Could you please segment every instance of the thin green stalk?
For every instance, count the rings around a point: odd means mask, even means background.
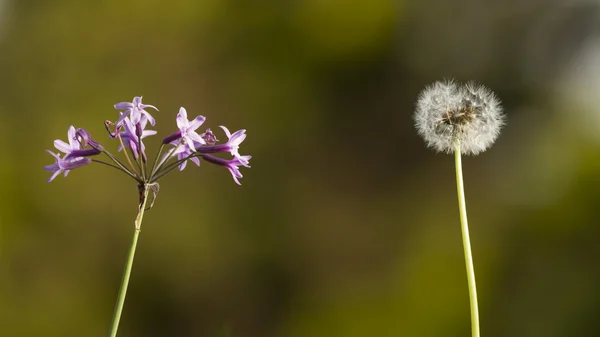
[[[100,163],[101,164],[114,168],[123,172],[124,172],[137,181],[138,181],[138,178],[130,173],[129,171],[124,170],[120,167],[104,161],[96,159],[91,159],[92,162]]]
[[[156,156],[155,157],[153,165],[152,165],[150,178],[152,178],[154,176],[156,167],[158,162],[158,160],[160,156],[165,145],[161,143],[161,145]]]
[[[102,153],[103,153],[109,157],[112,161],[124,171],[126,172],[137,180],[138,175],[134,172],[133,172],[126,168],[124,164],[109,152],[105,150],[103,150]]]
[[[172,154],[176,152],[178,149],[183,143],[183,141],[180,141],[175,148],[172,149],[168,151],[166,155],[162,158],[158,165],[154,168],[150,176],[149,181],[156,181],[155,176],[156,173],[160,171],[165,163],[170,159]]]
[[[454,150],[455,158],[455,165],[457,186],[458,200],[460,214],[461,228],[467,275],[468,283],[470,305],[471,323],[472,337],[480,337],[479,326],[479,318],[477,297],[475,275],[470,242],[468,226],[462,170],[462,162],[461,157],[460,144],[457,144]]]
[[[184,158],[171,163],[166,166],[163,166],[160,170],[160,171],[153,175],[149,182],[154,183],[174,169],[179,165],[189,159],[193,157],[197,157],[196,153],[193,153]]]
[[[117,334],[118,327],[125,299],[133,263],[138,239],[141,229],[141,225],[148,197],[148,187],[144,186],[143,197],[139,206],[138,214],[136,218],[134,232],[132,242],[128,253],[121,284],[119,289],[118,296],[110,329],[109,337],[115,337]]]

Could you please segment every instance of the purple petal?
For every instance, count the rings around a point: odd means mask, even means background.
[[[129,117],[130,119],[132,124],[135,125],[139,123],[141,118],[141,113],[135,109],[132,109]]]
[[[133,108],[133,104],[130,102],[121,102],[114,105],[114,108],[118,110],[125,110]]]
[[[155,106],[146,104],[141,104],[140,107],[141,109],[152,108],[156,110],[157,111],[159,111]]]
[[[127,118],[130,114],[131,110],[129,110],[123,113],[122,111],[119,118],[115,124],[118,126],[119,125],[124,121],[128,120]]]
[[[46,150],[46,152],[52,155],[56,160],[60,159],[60,156],[57,154],[56,154],[49,150]]]
[[[57,170],[51,177],[47,179],[47,182],[50,182],[54,180],[61,172],[61,170]]]
[[[148,122],[153,126],[154,126],[156,122],[154,118],[148,113],[144,111],[145,114],[144,115],[148,118]]]
[[[84,166],[90,163],[92,161],[88,158],[81,158],[83,159],[78,159],[70,161],[64,161],[62,167],[64,169],[68,171],[77,168]]]
[[[179,170],[181,171],[184,170],[187,164],[187,161],[183,161],[179,166]]]
[[[198,166],[200,166],[200,161],[198,157],[193,157],[189,159]]]
[[[231,137],[231,133],[229,131],[227,127],[223,126],[218,126],[223,129],[223,130],[229,139]]]
[[[207,119],[203,116],[199,115],[193,120],[189,123],[188,128],[190,130],[195,130],[201,126],[204,122]]]
[[[229,140],[230,145],[235,146],[239,146],[245,139],[247,135],[246,136],[245,131],[244,129],[236,131],[233,135],[232,134]]]
[[[43,169],[48,172],[57,172],[55,171],[59,170],[59,166],[55,163],[53,164],[44,166]]]
[[[237,160],[239,164],[248,168],[250,168],[249,161],[252,157],[253,156],[247,155],[245,156],[240,156],[236,157]]]
[[[67,154],[71,151],[71,146],[63,141],[61,140],[55,140],[54,143],[54,147],[60,151]]]
[[[205,144],[205,140],[199,135],[195,132],[190,132],[192,133],[188,133],[188,138],[192,140],[193,141],[189,144],[197,144],[195,143]]]
[[[243,177],[239,170],[236,166],[227,166],[228,169],[232,175],[233,178],[236,183],[237,184],[241,186],[241,184],[238,179],[239,178],[243,178]]]
[[[177,115],[176,120],[177,127],[181,130],[187,128],[188,125],[187,112],[185,108],[181,107]]]
[[[75,126],[70,126],[69,130],[68,131],[68,140],[70,145],[72,149],[79,149],[79,143],[76,139],[76,131],[74,127]]]
[[[157,131],[155,130],[144,130],[142,134],[142,137],[140,138],[146,138],[144,137],[151,136],[157,134]]]

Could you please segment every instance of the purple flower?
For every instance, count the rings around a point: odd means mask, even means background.
[[[104,150],[101,144],[92,139],[91,135],[86,129],[79,128],[75,133],[75,137],[80,146],[89,146],[89,148],[83,149],[74,149],[69,152],[64,158],[64,160],[81,157],[86,157],[100,154]],[[67,144],[59,140],[60,143],[64,143],[60,146],[62,147]],[[71,132],[71,130],[68,131]]]
[[[218,165],[226,167],[230,172],[236,184],[241,185],[238,179],[243,177],[239,170],[239,166],[242,166],[250,168],[249,163],[251,156],[244,156],[236,157],[232,160],[228,160],[209,155],[205,154],[201,154],[202,158],[207,161]]]
[[[104,149],[102,145],[93,139],[90,133],[86,130],[82,128],[78,128],[76,132],[76,137],[80,144],[84,146],[88,146],[88,145],[92,148],[96,149],[99,151],[103,151]]]
[[[202,125],[205,120],[205,117],[200,115],[190,122],[187,117],[187,112],[185,108],[181,107],[177,116],[176,121],[179,131],[178,131],[167,137],[163,140],[163,144],[168,144],[177,145],[177,142],[180,138],[183,142],[183,144],[189,144],[189,151],[195,151],[194,143],[206,144],[205,140],[194,130],[198,129]]]
[[[124,113],[120,116],[123,121],[123,131],[120,132],[120,137],[122,138],[125,145],[129,146],[136,160],[138,159],[139,155],[139,149],[141,149],[142,157],[145,158],[145,147],[142,141],[140,145],[140,140],[151,135],[154,135],[158,132],[154,130],[144,130],[148,121],[148,119],[144,116],[142,116],[139,123],[134,125],[130,118],[123,118]],[[122,146],[119,145],[118,151],[122,151]]]
[[[142,97],[134,97],[132,102],[124,102],[118,103],[114,105],[115,109],[120,110],[124,110],[124,113],[120,117],[116,124],[118,125],[128,116],[130,117],[132,124],[136,125],[140,122],[143,116],[145,116],[151,125],[155,126],[155,120],[144,108],[152,108],[158,111],[156,107],[152,105],[142,104]]]
[[[76,130],[74,126],[70,126],[68,132],[68,140],[67,138],[68,143],[58,139],[54,141],[54,144],[55,148],[64,153],[68,156],[72,151],[79,150],[80,150],[80,142],[77,140],[76,135]]]
[[[53,175],[46,182],[50,182],[61,173],[64,172],[64,176],[66,177],[70,170],[84,166],[90,163],[92,159],[86,158],[75,158],[67,160],[60,158],[60,155],[54,153],[49,150],[45,150],[49,153],[55,158],[55,163],[50,165],[44,166],[44,170],[49,172],[53,172]]]
[[[228,137],[228,141],[224,144],[215,145],[209,146],[202,146],[201,144],[197,144],[196,150],[201,153],[205,154],[210,153],[229,152],[233,156],[242,162],[246,156],[241,156],[238,151],[239,151],[239,145],[246,139],[245,129],[238,130],[232,134],[230,132],[225,126],[220,126]]]

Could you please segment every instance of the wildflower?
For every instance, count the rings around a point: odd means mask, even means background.
[[[194,152],[195,148],[193,144],[197,143],[201,144],[205,144],[204,140],[195,130],[199,128],[204,122],[206,118],[200,115],[195,118],[194,120],[190,121],[187,118],[187,112],[185,108],[181,107],[177,116],[176,121],[179,131],[176,132],[167,137],[163,140],[163,144],[168,144],[177,145],[177,141],[180,140],[185,144],[189,144],[189,150]]]
[[[64,153],[68,156],[72,151],[79,150],[80,150],[80,144],[76,137],[76,130],[74,126],[70,126],[68,130],[68,137],[67,139],[68,143],[65,142],[59,139],[55,140],[54,143],[55,148]]]
[[[440,152],[453,153],[458,144],[462,153],[476,155],[486,150],[497,138],[504,121],[504,116],[499,101],[493,93],[485,87],[471,83],[459,87],[452,81],[437,82],[423,90],[418,99],[414,118],[417,131],[425,140],[428,146]]]
[[[74,158],[83,157],[87,157],[100,154],[104,150],[101,144],[92,139],[91,134],[85,129],[80,128],[75,131],[75,138],[79,145],[85,147],[89,147],[84,149],[74,149],[69,152],[64,158],[65,160]]]
[[[228,138],[228,143],[216,146],[217,139],[210,129],[200,135],[195,131],[205,122],[205,117],[199,115],[192,121],[188,120],[185,108],[180,108],[176,121],[178,131],[165,138],[150,167],[146,158],[145,147],[142,141],[145,137],[156,134],[155,130],[145,130],[147,123],[155,126],[155,119],[144,109],[149,108],[158,109],[152,105],[142,104],[142,97],[135,96],[132,102],[123,102],[113,105],[117,110],[121,110],[117,123],[108,120],[104,123],[110,138],[119,138],[118,152],[122,150],[126,161],[119,159],[94,140],[88,131],[84,129],[69,128],[67,142],[55,140],[54,145],[59,151],[65,153],[64,157],[57,153],[47,150],[56,160],[53,164],[44,166],[44,170],[54,174],[46,181],[50,182],[63,172],[65,177],[72,170],[94,162],[123,172],[136,182],[139,200],[137,216],[134,223],[134,233],[117,298],[109,335],[116,336],[131,272],[136,248],[144,213],[152,208],[156,200],[160,187],[158,180],[179,167],[180,171],[185,168],[188,158],[199,167],[201,158],[207,161],[228,168],[235,182],[240,185],[239,179],[243,177],[238,166],[249,167],[250,156],[240,156],[238,152],[239,145],[246,137],[244,129],[231,134],[227,128],[222,127]],[[221,159],[208,153],[229,152],[235,157],[231,160]],[[109,161],[86,158],[90,155],[104,154]],[[166,144],[175,146],[162,156]],[[131,159],[125,147],[129,147],[135,160]],[[178,160],[171,163],[167,162],[176,156]],[[199,148],[206,149],[204,153],[197,152]]]
[[[53,181],[56,176],[63,172],[65,177],[67,176],[70,170],[84,166],[90,163],[92,159],[86,158],[81,158],[81,157],[68,160],[61,158],[59,154],[56,154],[49,150],[45,150],[49,153],[55,158],[55,163],[50,165],[44,166],[44,170],[49,172],[53,172],[53,175],[46,181],[49,182]]]
[[[231,173],[236,184],[241,185],[238,179],[243,177],[239,170],[239,166],[243,166],[249,168],[250,168],[249,163],[251,156],[244,156],[236,157],[232,160],[228,160],[216,157],[211,155],[205,154],[201,154],[201,157],[205,160],[214,164],[226,167]]]
[[[105,121],[105,126],[111,138],[119,138],[118,152],[128,147],[129,151],[124,151],[126,161],[122,161],[109,152],[84,129],[76,129],[72,125],[69,129],[67,142],[57,139],[54,143],[55,147],[65,155],[51,153],[55,159],[55,163],[44,168],[54,174],[48,181],[52,181],[60,172],[67,174],[69,170],[94,162],[122,171],[136,181],[141,192],[146,187],[157,186],[158,180],[176,168],[183,170],[187,164],[187,158],[200,167],[202,157],[212,163],[227,167],[234,177],[235,182],[239,184],[239,179],[243,177],[239,171],[239,166],[248,166],[250,156],[241,156],[238,151],[241,143],[246,137],[245,130],[239,130],[232,134],[226,127],[221,126],[228,138],[227,143],[217,145],[218,140],[212,131],[208,128],[203,134],[196,131],[205,122],[206,118],[200,115],[189,121],[186,108],[181,107],[176,117],[177,131],[169,136],[163,139],[163,143],[154,160],[152,166],[148,166],[143,139],[156,134],[156,130],[145,130],[148,123],[155,125],[155,120],[145,109],[149,108],[158,109],[152,105],[142,104],[142,97],[135,96],[132,102],[122,102],[114,105],[116,109],[122,110],[116,123],[109,120]],[[208,154],[227,152],[235,157],[231,160],[221,159]],[[98,159],[91,160],[87,157],[104,153],[110,161]],[[163,155],[163,147],[168,144],[174,147]],[[171,158],[178,158],[173,163],[167,163]],[[134,156],[130,158],[129,152]]]
[[[154,130],[144,130],[148,121],[148,119],[144,116],[142,116],[139,123],[134,125],[130,118],[123,118],[123,130],[119,134],[123,141],[125,145],[129,146],[130,149],[133,154],[135,159],[139,159],[138,158],[140,151],[145,162],[146,157],[145,152],[145,146],[141,140],[149,136],[154,135],[158,132]],[[119,145],[117,150],[120,151],[122,150],[122,146]]]
[[[207,154],[211,153],[228,152],[235,158],[238,158],[238,160],[243,161],[243,157],[239,153],[239,145],[246,139],[245,129],[238,130],[232,134],[230,132],[225,126],[220,126],[228,137],[228,140],[225,144],[221,144],[209,146],[200,146],[196,147],[196,150],[201,153]]]
[[[144,109],[148,108],[152,108],[158,111],[156,107],[152,105],[142,104],[142,97],[138,97],[134,97],[132,102],[124,102],[118,103],[114,105],[115,109],[120,110],[124,110],[124,113],[120,117],[116,124],[119,125],[126,117],[130,117],[131,121],[134,125],[138,124],[141,120],[143,115],[147,118],[151,125],[155,126],[155,119]]]

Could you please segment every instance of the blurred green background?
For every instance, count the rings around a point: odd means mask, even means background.
[[[600,48],[597,1],[339,0],[273,1],[211,0],[132,1],[0,0],[0,153],[0,336],[106,336],[137,209],[136,185],[122,173],[93,164],[47,184],[43,166],[53,162],[47,152],[54,139],[65,139],[69,125],[86,128],[110,150],[118,145],[105,134],[103,122],[119,117],[111,105],[141,95],[161,110],[153,114],[160,134],[146,143],[151,158],[161,139],[175,130],[175,116],[180,106],[186,107],[190,116],[206,115],[205,127],[249,130],[240,152],[253,156],[251,169],[243,169],[242,187],[236,186],[226,170],[206,163],[164,177],[155,207],[145,216],[119,336],[469,336],[469,306],[456,197],[452,157],[428,150],[412,128],[415,98],[425,85],[440,79],[475,80],[493,89],[503,102],[509,121],[495,145],[482,155],[463,159],[483,336],[600,336],[600,105]]]

